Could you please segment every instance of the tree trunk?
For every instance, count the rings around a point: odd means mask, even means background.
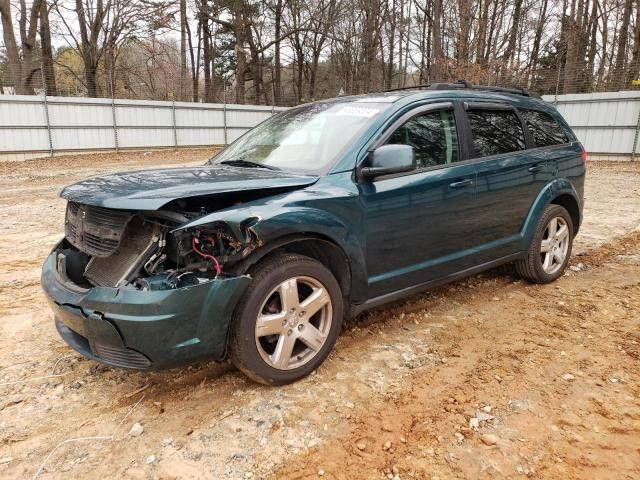
[[[187,72],[186,58],[187,56],[187,9],[186,0],[180,0],[180,73],[179,100],[183,101],[186,100]]]
[[[591,16],[588,27],[589,41],[587,60],[587,73],[590,90],[593,90],[594,71],[596,52],[597,54],[597,35],[598,13],[598,7],[597,0],[593,0]]]
[[[628,85],[634,80],[640,79],[640,3],[638,3],[636,7],[636,16],[634,32],[633,37],[633,43],[632,58],[629,67],[627,82]]]
[[[492,55],[496,55],[495,44],[496,30],[500,30],[504,13],[498,15],[498,11],[504,12],[504,8],[505,4],[504,0],[498,5],[497,0],[493,4],[492,15],[490,16],[491,20],[486,42],[485,57],[485,63],[488,63],[492,56]]]
[[[433,40],[433,62],[431,70],[432,81],[442,81],[444,69],[443,61],[442,40],[442,19],[441,21],[442,4],[441,0],[433,0],[433,12],[432,16],[433,20],[432,34]]]
[[[49,22],[49,11],[46,2],[42,1],[40,8],[40,34],[42,53],[42,63],[43,75],[45,84],[44,88],[47,95],[56,96],[57,92],[55,76],[53,64],[53,54],[51,42],[51,36]]]
[[[195,57],[191,29],[188,22],[185,23],[188,42],[189,55],[191,64],[192,97],[192,102],[198,102],[199,96],[198,90],[199,86],[199,69],[200,47],[201,43],[200,39],[201,33],[200,25],[198,23],[197,35],[198,33],[198,46],[197,61]]]
[[[276,5],[274,22],[275,20],[275,42],[274,49],[275,47],[274,58],[274,93],[273,91],[274,100],[273,101],[275,105],[281,105],[282,101],[281,68],[280,48],[281,44],[281,26],[282,20],[283,0],[277,0]]]
[[[545,24],[546,20],[546,15],[548,3],[548,0],[542,0],[541,10],[537,25],[530,59],[529,64],[529,68],[532,79],[535,76],[540,49],[540,45]]]
[[[84,66],[85,76],[85,84],[88,97],[98,97],[100,92],[98,84],[98,77],[97,73],[98,67],[98,38],[100,30],[103,26],[104,10],[102,0],[97,0],[95,16],[92,20],[90,30],[87,24],[89,19],[82,0],[76,0],[76,6],[75,10],[79,25],[81,40],[81,47],[80,51]]]
[[[488,18],[488,13],[491,0],[482,0],[482,12],[479,21],[478,33],[476,43],[476,63],[481,64],[485,63],[484,57],[486,45],[486,41]]]
[[[319,63],[320,54],[319,50],[313,53],[309,77],[309,99],[313,101],[315,99],[316,87],[317,71]]]
[[[515,51],[519,28],[522,9],[522,0],[515,0],[514,10],[512,24],[511,29],[509,35],[508,43],[504,55],[504,62],[502,67],[506,72],[506,67],[512,63],[513,57]]]
[[[296,71],[295,83],[296,87],[297,97],[297,102],[302,104],[303,98],[303,78],[304,56],[301,45],[295,49],[296,55],[295,63]]]
[[[244,48],[245,44],[244,4],[242,0],[234,0],[233,5],[234,18],[233,19],[233,27],[235,39],[236,67],[236,79],[235,100],[237,104],[245,104],[245,79],[247,68],[246,53]]]
[[[596,79],[596,83],[599,88],[603,84],[604,80],[605,69],[607,56],[608,32],[608,28],[607,28],[609,17],[608,12],[603,9],[602,14],[602,28],[601,32],[602,42],[602,47],[601,58],[598,67]]]
[[[20,14],[19,21],[20,27],[21,53],[16,40],[11,11],[11,5],[9,0],[0,0],[0,15],[2,23],[3,35],[7,59],[13,77],[15,94],[30,95],[34,94],[33,83],[33,76],[37,69],[33,70],[33,54],[36,43],[36,38],[38,22],[42,0],[34,0],[30,10],[28,13],[25,1],[20,3]],[[27,16],[29,16],[29,21],[27,24]]]
[[[624,6],[623,16],[619,34],[616,59],[614,73],[614,87],[620,89],[624,88],[626,75],[625,74],[625,67],[627,46],[632,5],[632,0],[626,0]]]
[[[390,25],[389,26],[390,30],[389,37],[389,50],[386,68],[385,83],[385,89],[389,89],[392,88],[392,82],[394,62],[395,35],[396,25],[396,0],[393,0],[392,9],[388,17]]]
[[[460,28],[458,33],[457,46],[457,64],[463,66],[467,66],[469,59],[469,37],[471,26],[471,0],[459,0],[459,18]]]
[[[211,69],[212,63],[212,44],[210,23],[207,15],[203,11],[199,19],[201,23],[200,27],[202,31],[203,51],[203,61],[204,83],[204,100],[206,103],[210,103],[214,102],[214,98],[212,82],[212,73]]]
[[[576,0],[572,0],[571,5],[570,14],[567,18],[565,15],[566,27],[566,32],[564,48],[565,52],[565,63],[563,89],[563,93],[571,93],[575,87],[574,83],[576,72],[576,18]]]
[[[87,91],[87,96],[94,98],[98,97],[99,91],[98,87],[97,72],[97,67],[92,66],[89,61],[85,61],[85,80]]]

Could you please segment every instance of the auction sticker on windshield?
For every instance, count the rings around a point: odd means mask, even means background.
[[[374,108],[354,107],[350,106],[346,106],[338,110],[336,114],[340,116],[364,117],[368,118],[373,116],[377,114],[380,110]]]

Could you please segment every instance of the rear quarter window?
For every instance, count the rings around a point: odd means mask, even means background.
[[[467,113],[473,138],[473,145],[475,153],[475,157],[483,157],[507,153],[526,149],[524,132],[520,121],[514,110],[488,109],[469,109]]]
[[[520,109],[521,114],[536,146],[541,147],[565,144],[570,142],[568,134],[562,126],[550,115],[541,111],[525,109]]]

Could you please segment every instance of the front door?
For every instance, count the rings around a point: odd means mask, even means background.
[[[418,168],[408,173],[380,177],[359,184],[365,214],[366,250],[370,298],[399,290],[442,277],[471,266],[466,254],[475,245],[472,234],[474,221],[475,171],[473,165],[458,162],[462,161],[456,118],[451,103],[436,107],[423,107],[402,118],[384,135],[380,143],[406,144],[414,147]]]

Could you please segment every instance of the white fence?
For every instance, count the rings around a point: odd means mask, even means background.
[[[121,149],[219,145],[229,143],[249,129],[284,108],[264,106],[209,104],[177,102],[56,97],[0,95],[0,159],[22,159],[54,154]]]
[[[572,128],[587,150],[590,159],[631,159],[639,156],[640,144],[639,136],[640,122],[640,91],[622,91],[614,92],[583,94],[570,94],[557,96],[557,100],[551,95],[542,97],[548,102],[555,103],[557,108]]]
[[[22,159],[55,154],[105,150],[219,145],[230,143],[247,130],[284,108],[264,106],[209,104],[175,102],[29,96],[0,95],[0,159]],[[640,143],[638,136],[640,124],[640,91],[561,95],[556,98],[545,95],[544,100],[554,103],[583,143],[591,158],[629,159],[639,155]]]

